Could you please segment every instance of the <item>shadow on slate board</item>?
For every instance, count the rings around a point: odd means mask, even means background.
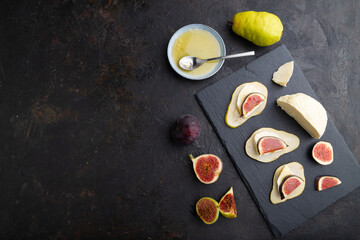
[[[286,47],[282,45],[252,62],[239,70],[200,91],[196,95],[197,100],[211,123],[223,145],[226,149],[237,170],[276,238],[284,235],[355,189],[360,186],[360,166],[341,136],[332,121],[328,119],[327,128],[321,140],[331,142],[334,149],[334,161],[331,165],[323,166],[317,163],[312,159],[311,152],[313,145],[320,140],[313,138],[292,118],[277,106],[276,99],[281,96],[301,92],[318,99],[299,67],[294,62],[294,72],[286,88],[272,82],[272,74],[283,64],[293,59]],[[249,158],[246,154],[244,149],[246,141],[254,131],[263,127],[270,127],[296,134],[300,139],[300,146],[294,151],[284,155],[271,163],[262,163]],[[225,124],[225,114],[233,92],[238,85],[253,81],[258,81],[265,85],[268,89],[269,94],[266,108],[261,114],[252,118],[238,128],[232,129]],[[301,163],[305,170],[306,185],[303,193],[298,197],[276,205],[272,204],[269,197],[272,187],[273,174],[279,166],[294,161]],[[316,191],[314,186],[315,178],[320,175],[331,175],[339,177],[343,181],[341,185],[320,192]]]

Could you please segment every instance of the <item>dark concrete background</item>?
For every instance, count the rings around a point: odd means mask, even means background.
[[[256,57],[227,60],[220,72],[210,79],[196,82],[181,78],[170,67],[165,53],[170,36],[179,28],[189,23],[201,23],[213,27],[223,37],[228,53],[255,50],[258,57],[282,43],[286,45],[307,78],[358,161],[360,152],[360,105],[358,98],[360,91],[360,3],[356,1],[206,1],[76,0],[20,1],[0,1],[0,168],[0,239],[205,239],[269,239],[273,237],[264,220],[194,97],[197,91],[237,70]],[[283,239],[360,239],[360,189],[353,192],[287,235]],[[235,13],[247,10],[267,11],[277,14],[284,24],[284,34],[280,43],[264,48],[257,47],[235,35],[227,23]],[[201,222],[194,211],[195,204],[200,197],[207,196],[220,199],[230,186],[234,187],[238,216],[235,220],[221,217],[214,225],[208,226]],[[224,169],[218,181],[211,185],[203,185],[195,178],[191,164],[187,157],[189,153],[196,155],[207,153],[217,154],[223,159]],[[194,144],[187,146],[174,145],[169,136],[169,128],[176,117],[185,113],[196,115],[202,123],[202,135]]]

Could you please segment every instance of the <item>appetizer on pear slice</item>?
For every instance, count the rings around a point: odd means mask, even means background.
[[[290,162],[292,163],[285,164],[277,168],[275,171],[273,179],[273,185],[272,190],[270,194],[270,200],[273,204],[277,204],[296,197],[300,195],[303,191],[305,187],[305,179],[304,168],[300,163],[296,162]]]
[[[300,142],[299,138],[295,135],[284,131],[280,131],[272,128],[260,128],[252,134],[246,142],[245,147],[245,151],[248,156],[258,161],[267,163],[275,160],[284,154],[288,153],[294,150],[299,146]]]
[[[242,84],[236,88],[232,95],[227,111],[225,118],[225,122],[229,127],[234,128],[238,127],[244,123],[249,119],[254,116],[259,115],[264,109],[266,105],[267,101],[268,92],[266,86],[258,82],[250,82]]]

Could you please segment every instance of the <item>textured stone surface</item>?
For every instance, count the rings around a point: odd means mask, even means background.
[[[226,239],[230,238],[255,239],[269,239],[274,238],[196,101],[194,93],[242,67],[254,57],[226,61],[221,71],[208,80],[196,82],[183,79],[171,69],[166,56],[167,44],[172,34],[180,27],[192,23],[202,23],[213,27],[223,37],[228,53],[253,50],[260,56],[279,45],[263,48],[257,47],[233,34],[227,22],[236,12],[248,10],[262,10],[276,13],[284,23],[284,35],[280,43],[285,43],[358,161],[360,153],[360,105],[358,100],[360,65],[360,3],[356,1],[221,1],[217,0],[199,1],[90,0],[10,1],[0,2],[0,170],[1,238],[14,239],[34,238],[39,239]],[[356,239],[360,234],[356,221],[360,207],[360,190],[358,189],[286,236],[285,239]],[[206,226],[196,217],[195,204],[200,197],[209,196],[219,200],[232,184],[238,209],[238,219],[220,218],[213,226]],[[215,153],[223,159],[224,169],[216,185],[205,186],[195,178],[188,153],[196,154]],[[176,117],[185,113],[196,115],[202,123],[202,135],[194,144],[185,147],[172,144],[169,134],[169,127]]]

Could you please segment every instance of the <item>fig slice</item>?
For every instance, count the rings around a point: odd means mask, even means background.
[[[302,165],[300,163],[296,162],[290,162],[290,163],[282,165],[275,170],[273,180],[273,186],[270,195],[270,200],[273,204],[277,204],[299,196],[300,195],[301,195],[305,188],[306,182],[305,178],[304,169]],[[283,199],[279,190],[280,189],[282,184],[289,176],[295,176],[302,180],[299,186],[295,188],[294,187],[292,192],[287,192],[286,196]]]
[[[262,155],[272,153],[278,151],[280,151],[284,149],[289,146],[284,142],[284,141],[277,137],[269,136],[265,136],[267,137],[263,137],[258,141],[257,146],[259,154]]]
[[[321,141],[317,143],[316,143],[313,148],[312,151],[312,155],[315,161],[322,165],[328,165],[332,163],[333,161],[333,148],[331,144],[332,143]]]
[[[217,201],[211,198],[207,197],[203,197],[197,202],[196,207],[196,211],[198,215],[203,222],[207,224],[212,224],[216,222],[219,216],[219,205]]]
[[[301,178],[295,175],[291,175],[286,177],[285,177],[279,187],[279,191],[280,193],[281,199],[283,199],[290,195],[294,190],[300,186],[303,181]]]
[[[278,130],[271,128],[260,128],[253,133],[246,142],[245,147],[245,151],[248,156],[253,159],[262,162],[267,163],[275,160],[284,154],[291,152],[298,148],[300,143],[300,139],[296,135],[283,131]],[[263,138],[271,138],[269,137],[277,138],[284,142],[287,147],[279,151],[274,151],[270,153],[264,154],[260,154],[258,153],[263,152],[263,148],[262,150],[260,146],[260,152],[258,146],[259,141]],[[267,139],[262,139],[265,140]]]
[[[315,187],[317,191],[321,191],[326,189],[331,188],[338,185],[342,183],[339,178],[332,176],[318,176],[315,180]]]
[[[204,154],[194,158],[192,154],[189,155],[189,156],[193,163],[193,167],[196,175],[199,180],[203,183],[206,184],[210,184],[215,182],[218,178],[219,177],[223,167],[221,159],[215,155],[211,154]]]
[[[265,109],[267,101],[268,92],[266,86],[258,82],[249,82],[240,85],[235,89],[232,95],[225,117],[225,121],[228,126],[232,128],[236,128],[243,124],[249,119],[254,116],[259,115]],[[257,93],[262,94],[265,98],[254,110],[245,117],[244,118],[242,112],[242,108],[245,98],[253,93]]]
[[[245,118],[246,118],[251,115],[251,113],[259,107],[261,102],[262,102],[265,100],[265,96],[264,96],[260,93],[250,93],[245,99],[242,104],[242,117]]]
[[[233,188],[231,187],[227,193],[222,197],[219,203],[219,207],[220,213],[224,216],[228,218],[236,218],[237,214],[236,205],[233,192]]]

